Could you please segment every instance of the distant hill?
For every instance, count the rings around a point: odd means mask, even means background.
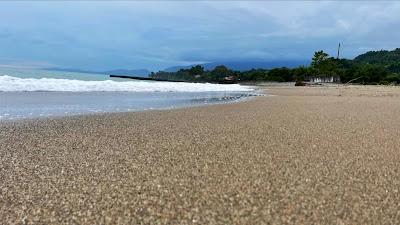
[[[307,60],[282,60],[280,61],[234,61],[220,62],[216,62],[201,64],[205,69],[206,70],[211,70],[215,68],[216,66],[220,65],[224,65],[230,69],[240,71],[244,71],[254,69],[270,69],[280,67],[284,67],[293,68],[304,65],[304,66],[308,66],[311,62]],[[180,70],[181,69],[188,69],[195,65],[190,65],[188,66],[177,66],[171,67],[164,69],[164,71],[169,72],[175,72]]]
[[[146,69],[138,69],[132,70],[124,69],[120,69],[105,71],[96,71],[84,70],[68,68],[46,68],[45,70],[61,71],[66,72],[76,72],[81,73],[98,74],[102,74],[111,75],[109,74],[118,75],[128,75],[137,76],[148,77],[148,76],[150,73],[150,71]]]
[[[356,63],[362,63],[377,64],[385,66],[388,70],[392,72],[399,73],[400,71],[400,48],[396,48],[395,50],[390,51],[386,50],[374,51],[370,51],[355,57],[353,61]]]
[[[354,61],[371,63],[372,64],[382,63],[383,64],[387,64],[395,62],[400,62],[400,48],[396,48],[395,50],[390,51],[386,50],[374,51],[370,51],[360,55],[354,58]]]

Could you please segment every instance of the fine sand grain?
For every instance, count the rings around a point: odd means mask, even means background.
[[[400,88],[356,86],[306,87],[269,86],[267,91],[275,96],[265,96],[241,103],[190,108],[178,110],[112,114],[6,123],[0,124],[0,224],[225,224],[279,224],[283,223],[304,224],[320,223],[325,224],[399,224],[400,218]]]

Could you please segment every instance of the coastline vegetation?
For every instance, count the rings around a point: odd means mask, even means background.
[[[253,69],[246,71],[235,71],[230,69],[223,65],[217,66],[212,70],[205,70],[203,66],[199,65],[194,66],[188,69],[182,69],[176,72],[169,72],[161,71],[149,74],[151,78],[173,80],[179,80],[197,82],[222,82],[226,81],[239,82],[259,82],[263,81],[286,82],[300,82],[305,80],[309,77],[316,76],[339,76],[342,83],[352,82],[362,84],[400,84],[400,47],[392,51],[383,50],[377,51],[371,51],[358,56],[352,60],[348,59],[338,59],[330,56],[323,51],[316,51],[310,65],[293,68],[288,68],[284,67],[269,69]]]

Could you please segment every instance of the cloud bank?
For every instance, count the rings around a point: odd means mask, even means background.
[[[97,2],[0,2],[0,64],[33,65],[36,61],[38,66],[51,65],[96,70],[119,68],[147,68],[155,70],[171,66],[217,61],[264,60],[268,61],[286,59],[309,59],[315,50],[323,49],[334,55],[338,42],[342,43],[344,57],[351,58],[363,52],[373,49],[392,49],[400,46],[400,13],[400,2],[317,2],[312,1],[300,2],[278,1],[223,1],[211,2],[203,1],[173,2],[169,1]]]

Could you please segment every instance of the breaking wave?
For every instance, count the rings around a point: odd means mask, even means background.
[[[34,91],[49,91],[72,92],[221,92],[248,91],[252,91],[252,88],[235,84],[221,84],[199,83],[183,83],[165,82],[143,81],[115,81],[111,80],[93,81],[89,81],[65,79],[45,78],[22,78],[4,75],[0,77],[0,91],[6,92],[19,91],[31,92]]]

